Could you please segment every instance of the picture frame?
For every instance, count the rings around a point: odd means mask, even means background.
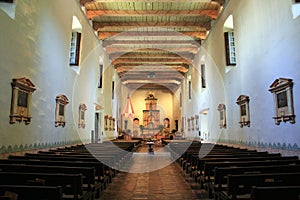
[[[35,86],[31,81],[31,80],[25,77],[21,78],[18,78],[12,79],[11,85],[12,87],[11,110],[10,108],[10,124],[14,124],[17,120],[19,122],[23,122],[27,125],[30,124],[32,118],[31,115],[31,100],[33,92],[36,90]]]
[[[250,102],[249,96],[244,95],[240,95],[237,100],[236,102],[240,107],[240,119],[239,124],[240,122],[240,126],[242,129],[245,125],[246,126],[250,127],[250,117],[249,100]]]
[[[288,78],[277,78],[270,86],[269,91],[273,94],[274,108],[274,115],[276,115],[272,118],[275,120],[275,125],[280,125],[281,122],[285,122],[289,121],[292,124],[296,123],[295,122],[294,104],[293,101],[293,80]]]
[[[225,128],[226,128],[227,124],[226,123],[226,106],[223,104],[219,104],[217,110],[219,111],[220,117],[219,123],[220,129]]]
[[[78,124],[78,128],[85,128],[85,113],[87,109],[87,108],[86,104],[80,104],[79,107],[79,111]]]
[[[197,130],[201,129],[199,127],[199,115],[195,115],[195,129]]]
[[[194,131],[195,130],[194,121],[195,118],[193,116],[190,118],[191,122],[191,130]]]
[[[56,127],[60,126],[65,127],[66,123],[66,114],[65,116],[66,110],[66,106],[69,102],[69,101],[66,95],[62,94],[61,94],[56,97],[56,101],[55,116],[55,127]]]

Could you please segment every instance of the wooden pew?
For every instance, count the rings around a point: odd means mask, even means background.
[[[65,161],[73,161],[92,162],[100,162],[104,164],[104,169],[105,173],[108,178],[108,182],[110,183],[112,182],[112,178],[115,174],[115,169],[119,169],[119,166],[116,160],[115,156],[111,155],[101,154],[103,155],[95,155],[95,157],[90,155],[79,155],[81,154],[68,155],[62,154],[64,155],[58,154],[50,155],[40,154],[30,153],[26,153],[25,156],[31,159],[46,160]]]
[[[76,161],[66,161],[62,159],[57,161],[58,160],[51,160],[51,156],[47,159],[32,159],[31,157],[25,156],[11,156],[13,155],[9,156],[9,159],[0,159],[0,164],[18,164],[39,165],[57,166],[78,167],[91,167],[95,168],[95,174],[96,178],[95,181],[96,181],[93,185],[94,188],[96,192],[96,197],[98,197],[102,191],[106,188],[109,182],[109,179],[105,172],[106,168],[106,167],[103,163],[99,162],[91,162],[78,160]]]
[[[251,200],[267,200],[265,199],[281,200],[285,199],[288,200],[299,200],[300,198],[300,186],[277,186],[261,187],[253,186],[251,192]]]
[[[194,178],[198,175],[198,171],[204,170],[203,169],[203,168],[198,169],[198,167],[197,163],[204,159],[216,159],[221,158],[219,159],[226,158],[241,158],[248,157],[246,158],[253,157],[265,157],[271,155],[266,152],[247,151],[243,151],[234,151],[216,152],[211,152],[205,155],[200,154],[196,154],[192,155],[192,166],[190,172],[190,176]],[[275,154],[275,156],[281,155],[279,154]]]
[[[75,167],[55,166],[34,165],[18,164],[0,164],[0,171],[5,172],[22,172],[37,173],[35,172],[44,173],[52,173],[73,174],[82,174],[83,178],[83,184],[87,185],[87,187],[83,189],[85,190],[83,191],[87,191],[87,194],[83,196],[93,197],[94,195],[94,190],[93,185],[95,182],[95,169],[91,167],[90,168],[86,167]]]
[[[231,162],[250,161],[257,161],[276,160],[289,160],[292,158],[290,157],[281,157],[281,155],[279,154],[275,154],[274,156],[270,156],[272,154],[267,154],[268,156],[263,156],[255,157],[249,156],[251,157],[244,156],[246,157],[237,157],[219,158],[205,158],[199,159],[198,168],[197,166],[198,172],[198,173],[195,179],[197,180],[195,181],[200,183],[200,187],[203,188],[204,185],[207,181],[208,177],[205,175],[204,174],[204,167],[206,162]]]
[[[253,186],[300,186],[300,173],[262,173],[260,174],[254,174],[232,175],[228,175],[227,182],[228,188],[227,186],[227,191],[225,191],[221,192],[219,196],[221,200],[237,200],[239,195],[243,195],[243,200],[247,196],[250,200],[251,190]]]
[[[63,199],[62,188],[59,186],[34,186],[14,185],[0,185],[0,196],[5,195],[3,194],[7,191],[15,193],[18,195],[18,200],[61,200]]]
[[[26,185],[49,186],[60,186],[62,187],[62,191],[65,200],[68,196],[71,199],[89,199],[89,195],[84,195],[84,193],[82,189],[83,185],[82,180],[82,175],[80,174],[67,174],[35,173],[13,172],[0,172],[0,185]]]
[[[205,179],[206,187],[209,193],[209,196],[211,196],[212,192],[213,191],[215,187],[214,176],[214,170],[215,168],[228,167],[237,167],[264,166],[269,166],[288,165],[300,165],[300,161],[297,156],[292,156],[290,160],[272,160],[252,161],[247,161],[227,162],[206,162],[205,164],[203,177],[205,177]]]
[[[228,175],[236,175],[251,174],[272,173],[278,173],[285,172],[289,173],[300,172],[300,165],[283,165],[275,166],[277,165],[273,166],[260,166],[240,167],[227,167],[215,168],[214,183],[214,190],[213,190],[215,198],[217,198],[221,195],[224,190],[227,190],[228,186],[229,185],[224,185],[228,183],[227,179]]]
[[[97,158],[91,157],[82,157],[70,156],[54,155],[36,154],[27,154],[23,157],[27,157],[27,159],[38,160],[45,160],[60,161],[79,162],[100,162]],[[110,173],[111,169],[106,163],[110,163],[111,162],[110,157],[107,158],[103,156],[100,161],[105,165],[105,171],[107,176],[111,176],[109,178],[110,182],[112,177]],[[9,158],[13,158],[11,155]],[[20,159],[20,158],[21,157],[17,158]]]

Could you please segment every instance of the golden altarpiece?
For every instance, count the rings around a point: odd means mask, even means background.
[[[157,110],[157,99],[152,92],[149,92],[148,95],[145,100],[146,108],[146,110],[143,110],[143,136],[146,137],[151,137],[155,135],[160,131],[160,126],[159,128],[160,122],[160,110]]]

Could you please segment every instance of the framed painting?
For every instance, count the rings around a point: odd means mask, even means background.
[[[81,128],[85,128],[85,113],[87,109],[87,106],[84,104],[80,104],[79,107],[78,127]]]
[[[295,122],[294,104],[293,101],[293,83],[292,79],[283,78],[279,78],[274,81],[270,86],[269,91],[273,94],[274,104],[274,110],[275,116],[272,118],[275,120],[275,124],[278,125],[282,122],[286,122],[288,121],[292,124],[296,123]]]
[[[66,106],[69,102],[68,98],[65,95],[61,94],[56,97],[56,101],[55,118],[55,127],[56,127],[60,126],[65,127],[66,123],[66,115],[65,117]]]
[[[250,117],[249,104],[249,100],[250,102],[249,96],[244,95],[240,95],[237,100],[236,102],[240,107],[240,120],[239,122],[241,127],[247,126],[250,127]],[[224,114],[223,115],[224,117]]]
[[[17,121],[20,122],[24,122],[26,125],[30,124],[31,120],[32,119],[30,109],[31,111],[31,101],[32,93],[36,90],[35,86],[28,78],[24,77],[24,78],[14,79],[13,78],[11,83],[12,89],[11,107],[10,114],[10,123],[13,124]]]
[[[219,121],[219,125],[221,129],[224,128],[226,128],[226,106],[223,104],[219,104],[217,110],[219,111],[220,117]]]

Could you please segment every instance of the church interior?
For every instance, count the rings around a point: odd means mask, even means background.
[[[211,199],[226,200],[247,199],[256,200],[269,199],[273,195],[275,199],[300,200],[300,194],[300,124],[297,117],[300,111],[300,0],[294,0],[144,0],[42,0],[0,0],[0,104],[2,108],[0,114],[0,200],[32,199],[38,200],[82,199],[92,200],[121,199],[127,200]]]

